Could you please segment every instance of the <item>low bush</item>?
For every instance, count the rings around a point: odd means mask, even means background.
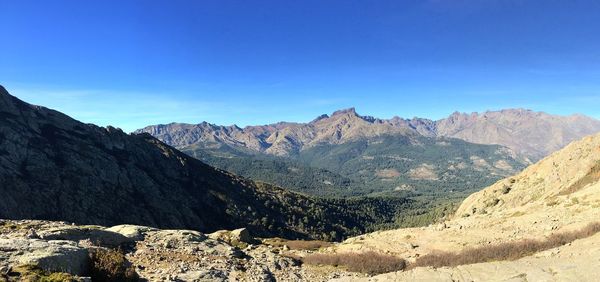
[[[121,252],[117,250],[107,249],[102,249],[98,248],[90,251],[91,265],[91,269],[90,274],[93,281],[138,281],[139,277],[134,268]]]
[[[312,254],[302,259],[302,262],[311,265],[327,265],[343,267],[349,271],[354,272],[358,272],[370,274],[378,274],[403,270],[406,266],[406,260],[394,256],[376,253],[377,252],[365,252],[363,253],[348,253],[326,254]]]
[[[545,250],[557,247],[571,242],[580,239],[588,237],[600,232],[600,223],[592,223],[577,231],[557,233],[553,234],[542,240],[533,240],[529,239],[515,242],[509,242],[493,245],[469,248],[457,253],[449,252],[436,251],[418,258],[415,263],[411,264],[410,268],[426,266],[438,267],[462,265],[501,260],[514,260]]]

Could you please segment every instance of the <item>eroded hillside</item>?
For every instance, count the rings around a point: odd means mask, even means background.
[[[429,227],[402,229],[372,233],[349,239],[326,252],[340,253],[373,251],[390,254],[407,259],[418,266],[419,259],[431,254],[446,252],[458,254],[466,250],[534,240],[541,242],[563,236],[568,233],[578,234],[600,219],[600,179],[598,175],[598,164],[600,160],[600,135],[594,135],[575,142],[516,175],[501,181],[467,198],[460,207],[453,219]],[[431,279],[446,281],[496,281],[510,279],[517,281],[546,278],[555,281],[578,279],[582,281],[594,281],[593,277],[587,274],[595,271],[600,264],[595,257],[600,249],[597,235],[558,245],[538,253],[533,253],[515,261],[482,262],[463,266],[438,268],[418,267],[414,269],[375,277],[372,281],[423,281]]]

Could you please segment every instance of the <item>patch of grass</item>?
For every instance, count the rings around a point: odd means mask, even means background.
[[[139,281],[139,277],[134,268],[121,252],[117,250],[107,249],[97,249],[90,250],[91,268],[90,275],[93,281]]]
[[[20,265],[22,266],[13,267],[9,273],[0,275],[0,281],[15,281],[48,282],[74,282],[81,280],[72,275],[67,273],[50,273],[43,270],[33,265]]]
[[[554,199],[551,199],[546,202],[546,206],[551,206],[549,207],[555,206],[559,204],[559,200],[556,198],[552,198]]]
[[[557,247],[571,242],[575,240],[588,237],[600,232],[600,223],[592,223],[577,231],[558,233],[553,234],[542,240],[533,240],[529,239],[520,241],[503,243],[495,245],[468,248],[458,253],[438,251],[419,257],[416,262],[410,265],[410,268],[427,266],[436,267],[453,266],[503,260],[514,260],[545,250]]]
[[[406,260],[394,256],[382,254],[374,252],[365,252],[363,253],[348,253],[326,254],[312,254],[302,259],[302,262],[311,265],[329,265],[337,267],[342,267],[349,271],[370,274],[378,274],[403,270],[406,266]]]
[[[570,207],[576,205],[580,203],[579,199],[575,197],[569,199],[571,200],[564,206],[566,207]]]

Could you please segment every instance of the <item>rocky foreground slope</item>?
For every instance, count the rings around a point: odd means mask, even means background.
[[[467,198],[459,208],[454,218],[435,226],[377,232],[349,239],[328,251],[338,253],[374,251],[396,255],[414,262],[423,256],[441,251],[460,252],[468,248],[494,246],[509,242],[518,242],[528,239],[543,241],[553,236],[567,232],[579,232],[589,224],[600,221],[600,135],[593,135],[573,143],[546,158],[517,175],[501,181]],[[420,267],[406,271],[380,275],[369,279],[371,281],[563,281],[595,281],[600,265],[600,235],[596,235],[530,255],[515,261],[497,261],[443,268]]]
[[[358,275],[334,271],[325,275],[301,267],[298,260],[280,255],[286,249],[266,245],[251,237],[246,228],[230,231],[223,230],[209,234],[188,230],[162,230],[149,227],[130,225],[121,225],[108,228],[94,225],[80,226],[59,222],[28,220],[13,221],[9,220],[0,220],[0,281],[91,281],[164,281],[322,281],[342,275],[349,277]]]

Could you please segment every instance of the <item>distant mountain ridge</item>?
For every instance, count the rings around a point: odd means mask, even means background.
[[[462,139],[470,142],[484,144],[499,144],[512,149],[516,152],[529,157],[535,160],[540,159],[562,148],[572,142],[593,134],[600,132],[600,121],[583,115],[577,114],[566,116],[552,115],[542,112],[536,112],[524,109],[509,109],[505,110],[469,114],[463,113],[454,113],[449,117],[436,122],[436,135]]]
[[[255,180],[266,181],[300,192],[323,196],[349,196],[381,194],[396,196],[414,192],[418,193],[435,194],[435,198],[457,197],[486,186],[503,177],[516,173],[531,162],[507,148],[499,145],[476,144],[457,139],[437,135],[437,123],[430,120],[415,118],[409,120],[400,118],[384,119],[359,115],[354,108],[337,111],[330,115],[322,115],[308,123],[295,123],[281,122],[269,125],[240,127],[236,126],[219,126],[204,122],[196,125],[174,123],[166,125],[149,126],[134,133],[148,133],[188,154],[215,166]]]
[[[338,144],[364,137],[371,137],[386,134],[397,134],[417,136],[414,131],[389,121],[358,115],[354,108],[334,112],[331,116],[323,115],[308,123],[297,123],[281,122],[273,124],[260,126],[249,126],[242,128],[235,125],[229,126],[221,126],[204,122],[196,125],[176,123],[165,125],[148,126],[133,133],[148,133],[173,146],[180,148],[200,143],[208,147],[230,146],[242,150],[248,149],[254,151],[279,156],[287,156],[295,154],[303,149],[320,144]]]
[[[533,160],[539,159],[577,139],[600,131],[600,121],[583,115],[560,116],[523,109],[509,109],[470,114],[455,112],[447,118],[435,121],[422,118],[407,119],[396,117],[389,119],[381,119],[357,114],[354,108],[336,111],[331,115],[322,115],[308,123],[295,123],[281,122],[269,125],[240,127],[234,126],[219,126],[204,122],[196,125],[176,123],[148,126],[135,132],[146,132],[177,148],[200,144],[209,148],[217,148],[222,146],[279,156],[289,156],[311,147],[321,144],[339,144],[359,139],[385,135],[440,137],[458,138],[473,143],[505,146],[520,154]]]

